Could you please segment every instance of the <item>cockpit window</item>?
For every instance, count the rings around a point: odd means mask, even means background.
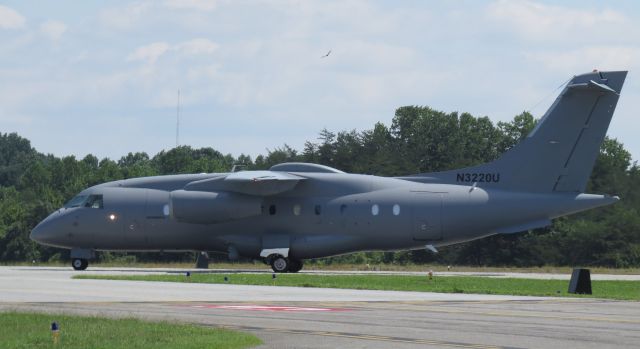
[[[65,208],[69,208],[78,207],[82,206],[85,201],[87,198],[87,196],[85,195],[78,195],[73,198],[64,205]]]
[[[90,195],[84,204],[84,207],[92,208],[97,209],[102,209],[103,207],[103,195]]]
[[[103,195],[95,195],[79,195],[75,197],[68,202],[64,206],[65,208],[86,207],[86,208],[103,209]]]

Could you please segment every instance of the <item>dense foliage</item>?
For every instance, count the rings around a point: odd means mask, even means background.
[[[494,123],[487,117],[475,117],[467,113],[444,113],[426,107],[409,106],[398,108],[390,126],[378,122],[371,130],[333,132],[322,129],[317,140],[307,142],[301,152],[286,145],[257,157],[224,155],[211,148],[194,149],[184,146],[161,152],[152,157],[145,153],[130,153],[116,161],[106,158],[101,160],[92,155],[80,159],[70,156],[61,158],[40,153],[32,148],[29,141],[15,134],[0,134],[0,261],[58,260],[66,256],[66,251],[40,246],[28,239],[29,230],[48,214],[84,188],[102,182],[125,178],[176,173],[228,172],[234,164],[244,164],[249,169],[266,169],[275,164],[287,161],[302,161],[324,164],[348,172],[392,176],[459,168],[493,160],[514,145],[533,128],[536,120],[528,113],[522,113],[509,122]],[[606,139],[602,147],[589,184],[588,192],[618,195],[623,199],[615,205],[556,220],[551,228],[510,235],[499,235],[463,244],[444,248],[437,254],[421,250],[390,253],[369,252],[325,259],[321,263],[343,262],[370,263],[444,263],[448,264],[533,266],[538,265],[592,265],[616,267],[640,267],[640,219],[638,215],[640,196],[640,172],[636,163],[632,164],[629,152],[616,139]],[[189,254],[168,255],[154,254],[135,254],[128,257],[140,260],[170,260],[192,258]],[[113,258],[113,254],[103,253],[101,259]]]

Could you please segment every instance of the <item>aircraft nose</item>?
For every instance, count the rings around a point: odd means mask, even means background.
[[[50,240],[52,233],[50,225],[47,221],[43,221],[33,228],[30,234],[30,239],[37,242],[42,244],[46,244]]]
[[[55,219],[49,216],[35,227],[32,230],[30,234],[30,239],[37,242],[41,244],[50,245],[54,245],[59,242],[57,241],[59,236],[58,229],[56,229]]]

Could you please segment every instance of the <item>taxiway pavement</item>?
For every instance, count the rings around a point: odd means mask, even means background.
[[[554,348],[636,348],[640,340],[640,302],[582,299],[380,291],[229,285],[70,279],[77,273],[68,268],[0,267],[0,310],[12,309],[99,315],[115,317],[138,317],[146,319],[180,321],[207,326],[231,328],[250,331],[262,338],[265,344],[261,348]],[[143,271],[102,268],[84,273],[111,273],[166,272],[162,271]]]

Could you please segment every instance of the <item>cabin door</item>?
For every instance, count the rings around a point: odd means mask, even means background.
[[[414,192],[413,227],[413,239],[419,241],[438,241],[443,239],[442,222],[442,212],[443,200],[445,193],[421,192]]]

